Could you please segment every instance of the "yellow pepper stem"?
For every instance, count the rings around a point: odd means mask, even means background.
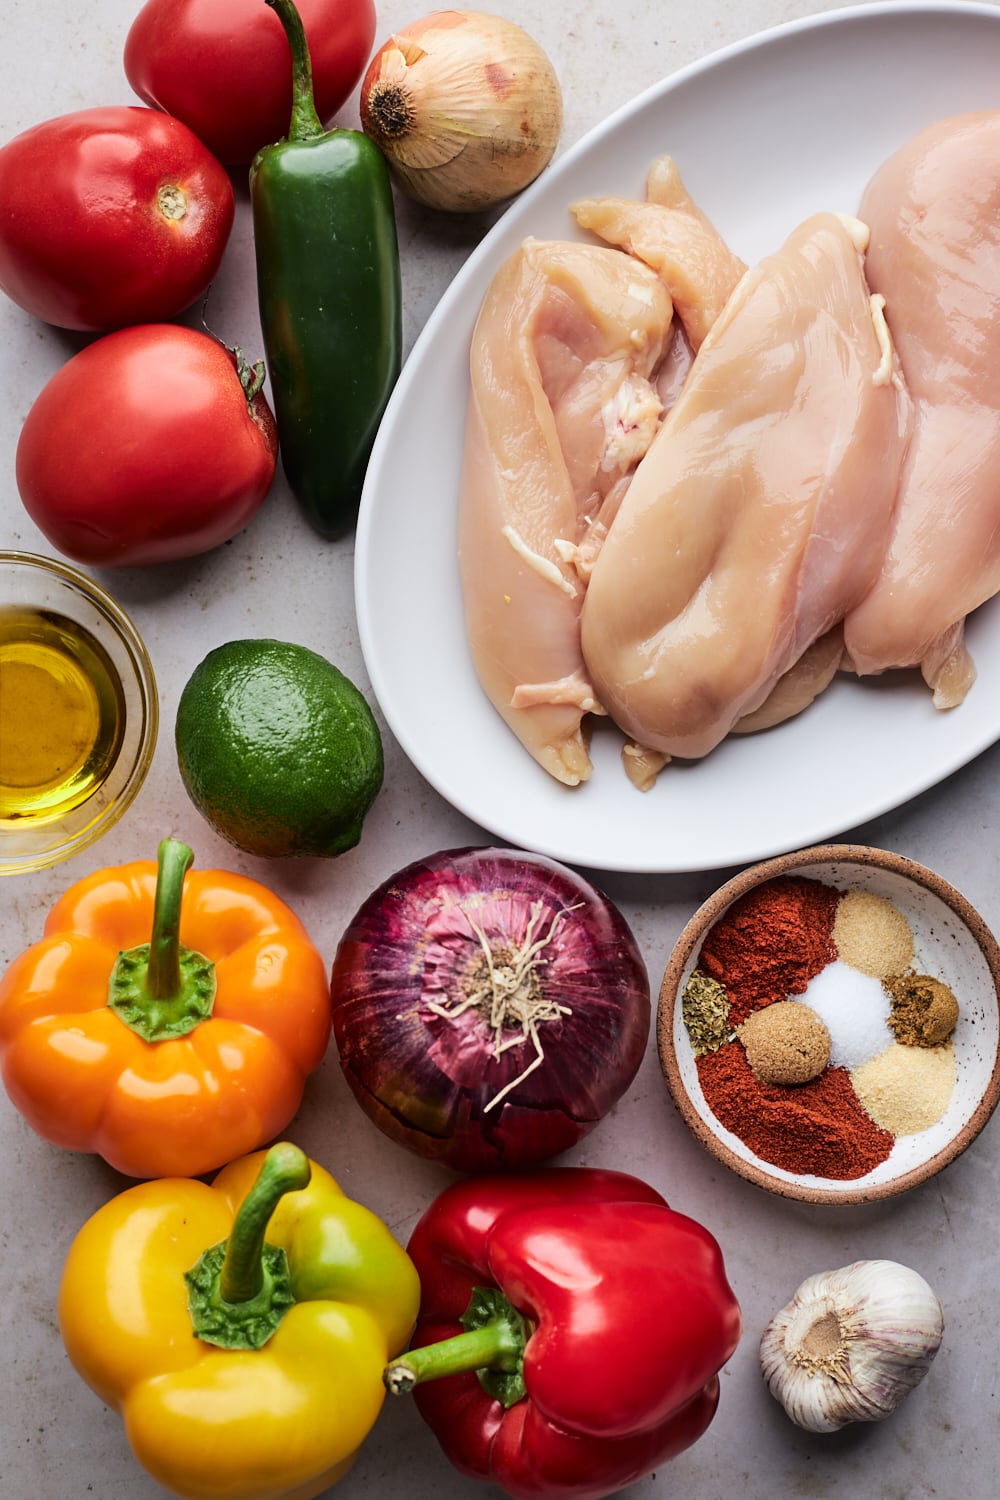
[[[291,1143],[281,1142],[269,1149],[256,1180],[238,1209],[229,1238],[206,1250],[185,1277],[193,1330],[201,1340],[229,1349],[258,1349],[268,1341],[295,1300],[284,1250],[265,1241],[269,1221],[283,1194],[305,1188],[311,1179],[311,1165],[303,1152]]]
[[[227,1242],[220,1278],[220,1295],[228,1304],[247,1302],[259,1295],[264,1285],[263,1253],[267,1226],[280,1199],[286,1192],[304,1189],[310,1181],[311,1169],[308,1159],[302,1151],[291,1143],[280,1142],[269,1150],[256,1180],[240,1207]]]

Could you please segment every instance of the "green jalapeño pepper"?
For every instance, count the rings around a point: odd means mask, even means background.
[[[291,48],[293,105],[287,138],[258,152],[250,169],[250,186],[261,323],[284,470],[292,491],[314,529],[328,539],[347,533],[356,521],[364,475],[377,428],[401,366],[401,281],[393,201],[386,162],[376,146],[361,132],[345,129],[324,130],[315,108],[309,50],[301,20],[292,0],[266,0],[281,20]]]

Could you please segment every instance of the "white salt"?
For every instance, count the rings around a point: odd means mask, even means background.
[[[831,1040],[830,1065],[854,1069],[883,1052],[895,1040],[888,1023],[891,1005],[890,997],[879,980],[838,960],[830,964],[812,979],[803,993],[794,997],[814,1010],[826,1024]]]

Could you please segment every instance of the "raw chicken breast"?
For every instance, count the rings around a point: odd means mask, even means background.
[[[760,706],[737,720],[733,726],[732,733],[754,733],[786,721],[810,706],[832,681],[843,663],[843,633],[841,625],[837,625],[813,642],[783,675],[779,677]]]
[[[592,573],[582,616],[583,655],[598,696],[617,724],[639,744],[668,756],[701,757],[766,700],[779,678],[869,590],[880,568],[895,498],[905,433],[905,407],[880,306],[872,302],[863,272],[864,225],[832,214],[818,214],[797,229],[782,248],[744,276],[698,352],[684,389],[635,474]]]
[[[1000,590],[1000,110],[948,118],[917,135],[879,169],[865,192],[860,212],[872,229],[866,269],[871,286],[885,294],[889,324],[915,408],[914,432],[902,477],[897,518],[884,565],[876,585],[845,621],[845,649],[857,672],[865,674],[919,664],[940,709],[962,701],[976,673],[964,645],[964,616]]]
[[[747,267],[731,251],[685,189],[673,159],[665,155],[653,163],[646,180],[646,202],[607,197],[577,201],[571,208],[578,223],[645,262],[663,278],[692,348],[697,351]]]
[[[572,786],[588,778],[592,767],[580,726],[585,713],[603,712],[584,666],[580,644],[580,611],[590,567],[630,476],[654,436],[662,409],[650,380],[669,341],[672,319],[671,299],[656,273],[618,250],[580,244],[529,240],[500,269],[487,292],[472,339],[471,385],[459,510],[459,559],[468,640],[477,675],[491,702],[535,759],[556,778]]]

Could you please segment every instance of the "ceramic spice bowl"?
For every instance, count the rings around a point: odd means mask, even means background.
[[[657,1043],[662,1070],[677,1109],[702,1145],[731,1170],[770,1192],[806,1202],[856,1204],[896,1195],[930,1178],[957,1157],[986,1125],[1000,1097],[1000,945],[968,900],[939,875],[893,852],[846,844],[811,847],[772,859],[741,872],[704,903],[682,932],[665,970],[657,1014]],[[809,1079],[780,1073],[789,1057]],[[759,1019],[777,1001],[796,1002],[790,1006]],[[813,1056],[816,1034],[826,1038],[822,1056]],[[780,1038],[780,1046],[761,1042],[766,1031]],[[748,942],[745,957],[729,959]]]

